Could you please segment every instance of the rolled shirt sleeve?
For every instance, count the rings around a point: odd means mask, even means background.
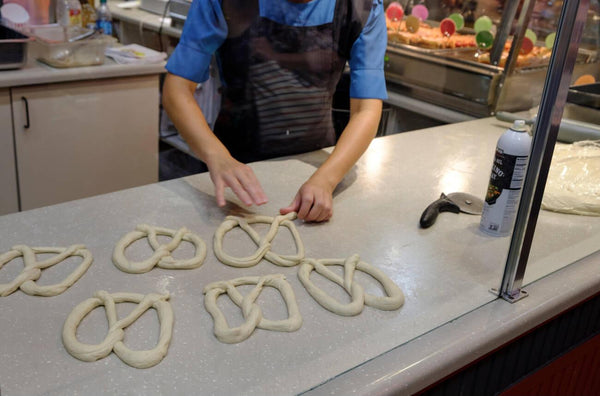
[[[166,67],[168,72],[198,83],[208,80],[211,59],[216,50],[221,46],[228,34],[227,25],[221,7],[220,0],[194,0],[190,8],[179,43],[169,58]]]
[[[350,92],[350,98],[368,99],[370,98],[377,99],[387,99],[387,92],[384,71],[384,59],[387,46],[387,31],[382,0],[373,0],[372,8],[367,21],[361,33],[353,45],[350,54],[349,64],[351,73]]]

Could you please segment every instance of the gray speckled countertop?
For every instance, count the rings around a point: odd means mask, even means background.
[[[247,212],[232,195],[225,209],[216,207],[209,175],[203,174],[0,217],[0,253],[21,242],[33,246],[64,246],[83,242],[94,255],[94,263],[83,277],[59,297],[31,297],[19,291],[0,300],[0,387],[3,396],[119,394],[127,395],[194,394],[286,395],[307,392],[317,394],[383,394],[414,391],[435,381],[439,376],[498,346],[506,338],[544,319],[539,310],[557,313],[600,284],[599,276],[579,271],[580,262],[548,277],[552,272],[594,253],[600,238],[600,219],[541,212],[526,280],[532,288],[524,304],[511,305],[496,298],[488,289],[499,286],[510,239],[489,237],[478,230],[479,216],[445,213],[427,231],[417,227],[421,211],[442,192],[465,191],[484,196],[495,143],[508,124],[486,119],[377,138],[336,191],[334,219],[321,225],[296,223],[310,258],[346,257],[354,253],[389,275],[405,291],[406,304],[398,311],[386,312],[367,307],[358,317],[338,317],[314,302],[297,279],[297,268],[281,268],[265,261],[252,268],[238,269],[219,264],[212,250],[212,234],[227,215]],[[100,289],[144,293],[169,291],[175,315],[174,335],[167,356],[157,366],[142,370],[128,367],[113,354],[92,364],[80,361],[68,355],[61,342],[62,324],[73,307]],[[269,273],[284,273],[294,290],[305,323],[294,334],[257,330],[246,341],[232,345],[220,343],[213,334],[213,321],[204,308],[202,288],[212,281]],[[209,246],[207,259],[201,268],[185,271],[156,269],[141,275],[124,274],[111,263],[111,252],[117,241],[140,222],[172,228],[186,226],[201,236]],[[252,164],[271,202],[252,211],[271,216],[291,201],[297,189],[327,154],[326,150],[293,157]],[[152,347],[159,333],[155,313],[148,312],[126,330],[126,345],[140,349]],[[78,331],[83,342],[101,342],[107,327],[101,308],[86,317]],[[275,291],[266,293],[258,299],[267,318],[284,318],[285,309]],[[250,254],[253,244],[240,233],[231,233],[224,244],[231,254]],[[582,279],[563,293],[542,286],[564,271]],[[42,285],[59,280],[77,264],[75,259],[42,275]],[[231,325],[239,325],[242,321],[238,310],[219,299]],[[150,249],[141,242],[132,246],[127,255],[137,260],[146,257]],[[9,264],[0,273],[0,283],[8,282],[20,271],[19,264]],[[275,239],[276,251],[291,251],[293,247],[285,231]],[[344,300],[342,290],[317,280],[319,285]],[[380,293],[378,286],[361,276],[368,292]],[[126,304],[118,309],[121,316],[131,308]],[[494,331],[475,331],[486,327]]]
[[[165,73],[165,62],[149,64],[119,64],[107,57],[104,64],[91,66],[63,68],[55,68],[45,64],[36,60],[36,48],[35,43],[29,46],[27,57],[27,61],[24,67],[14,70],[0,70],[0,88],[39,84],[59,83],[68,81],[91,80],[106,78],[112,78]]]

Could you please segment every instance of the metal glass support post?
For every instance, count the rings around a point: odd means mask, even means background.
[[[502,13],[502,17],[501,24],[498,29],[490,54],[490,63],[496,66],[498,65],[508,36],[512,27],[519,5],[520,1],[510,1],[505,3],[505,7]],[[522,9],[528,9],[530,3],[532,4],[536,2],[529,0],[524,0],[525,2]],[[521,28],[517,28],[518,33]]]
[[[519,54],[525,34],[527,28],[526,23],[531,20],[536,1],[534,0],[523,0],[522,9],[515,27],[515,32],[504,69],[504,80],[507,76],[512,75],[516,64],[517,58]],[[503,46],[500,50],[498,61],[500,60],[500,55],[504,48],[504,42]]]
[[[505,91],[503,88],[508,77],[513,74],[517,59],[520,51],[527,26],[526,25],[531,18],[536,2],[535,0],[523,0],[521,4],[518,0],[508,1],[507,9],[503,12],[502,24],[499,29],[493,46],[490,53],[490,60],[493,65],[499,65],[502,54],[504,50],[508,35],[513,28],[513,21],[520,3],[521,5],[521,10],[516,24],[514,28],[514,34],[510,48],[498,86],[494,93],[494,113],[501,101],[501,97]],[[509,12],[508,16],[504,12]]]
[[[510,302],[514,302],[527,295],[521,288],[543,195],[554,148],[556,141],[568,90],[589,5],[589,0],[564,0],[552,53],[537,118],[534,129],[531,153],[515,223],[499,296]]]

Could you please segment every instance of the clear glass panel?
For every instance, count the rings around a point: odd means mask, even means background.
[[[597,1],[591,1],[578,53],[578,61],[575,66],[567,98],[557,142],[552,160],[535,234],[524,280],[525,285],[599,250],[600,246],[600,68],[598,53],[600,46],[600,7]],[[540,26],[549,25],[539,13]]]
[[[480,134],[471,138],[477,141],[478,153],[469,152],[449,157],[446,170],[438,175],[438,189],[446,193],[453,188],[470,188],[474,195],[485,196],[497,140],[516,118],[525,120],[529,126],[534,125],[544,86],[563,1],[436,1],[414,2],[410,1],[386,2],[388,30],[388,49],[386,64],[390,102],[406,110],[419,111],[419,105],[426,109],[422,114],[449,123],[474,118],[473,124],[456,124],[465,129],[478,129]],[[531,267],[526,274],[525,282],[531,282],[600,248],[598,233],[600,225],[596,217],[560,214],[542,210],[531,253]],[[483,268],[488,270],[485,277],[472,277],[473,287],[478,288],[484,284],[494,289],[500,282],[505,264],[511,236],[489,237],[477,230],[479,237],[459,255],[463,266],[473,265],[468,274],[480,273]],[[591,6],[573,74],[573,84],[594,82],[600,80],[598,54],[600,29],[598,2],[594,1]],[[600,139],[599,110],[568,102],[558,140],[563,144],[585,139]],[[588,183],[588,199],[599,200],[599,183],[589,179],[600,174],[600,164],[593,164],[600,156],[587,158],[587,178],[578,184]],[[582,162],[567,169],[570,179],[575,167],[582,168]],[[456,136],[450,133],[446,136],[449,145]],[[473,298],[467,305],[476,306],[480,301]],[[429,8],[426,16],[417,5]],[[576,100],[571,92],[568,101]],[[471,173],[459,171],[469,168]],[[567,188],[572,188],[573,180],[567,180],[571,184]],[[593,149],[586,146],[586,153]]]

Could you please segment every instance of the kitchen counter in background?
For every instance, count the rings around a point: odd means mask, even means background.
[[[358,252],[362,259],[384,271],[405,292],[406,304],[397,311],[386,312],[367,307],[356,317],[337,317],[314,302],[297,279],[297,268],[282,268],[265,261],[252,268],[240,269],[222,265],[213,254],[212,241],[214,232],[228,214],[255,213],[272,216],[289,203],[299,187],[328,154],[327,150],[251,164],[269,197],[269,204],[247,210],[229,191],[227,207],[216,207],[211,180],[207,173],[0,217],[1,253],[22,242],[33,246],[65,246],[83,242],[94,255],[94,262],[83,277],[61,295],[49,298],[27,296],[19,290],[0,301],[0,326],[1,358],[10,364],[0,365],[0,386],[3,396],[92,394],[98,390],[112,394],[238,394],[251,395],[336,394],[378,395],[415,393],[600,291],[599,253],[595,252],[600,244],[600,219],[541,211],[525,281],[530,297],[511,305],[489,291],[500,284],[510,238],[493,238],[478,231],[479,216],[443,213],[432,228],[421,230],[418,223],[422,210],[442,192],[464,191],[484,196],[496,141],[509,124],[489,118],[377,138],[336,190],[334,219],[320,225],[295,222],[309,258],[342,258]],[[128,367],[113,354],[94,363],[81,362],[68,354],[61,343],[62,324],[75,305],[91,296],[96,289],[112,292],[169,292],[175,315],[174,334],[167,356],[155,367],[141,370]],[[304,322],[299,330],[290,334],[257,329],[246,341],[232,345],[220,343],[213,334],[213,321],[203,306],[203,287],[213,281],[271,273],[284,273],[295,293]],[[188,227],[208,244],[208,256],[201,268],[185,271],[157,269],[138,276],[121,272],[110,261],[116,241],[142,223],[172,228]],[[155,314],[147,314],[127,330],[126,344],[135,349],[152,348],[159,332]],[[86,342],[101,342],[107,329],[101,311],[95,311],[83,322],[79,336]],[[258,300],[268,318],[283,318],[286,314],[275,293],[267,293]],[[245,255],[253,250],[251,241],[235,233],[228,236],[224,245],[231,254]],[[42,277],[44,285],[63,278],[75,264],[67,264]],[[274,241],[276,250],[284,253],[294,248],[285,232]],[[127,256],[141,259],[150,252],[143,242],[128,249]],[[231,325],[241,325],[239,313],[230,305],[222,305]],[[380,293],[378,286],[361,277],[368,292]],[[344,292],[318,284],[343,299]],[[8,267],[15,275],[21,268]]]
[[[173,51],[178,42],[182,32],[182,28],[171,26],[171,19],[167,15],[164,19],[162,14],[155,13],[147,11],[139,7],[140,1],[129,1],[109,0],[108,2],[113,18],[114,32],[121,43],[125,44],[136,43],[169,54]],[[155,3],[160,6],[159,2]]]
[[[0,197],[0,215],[142,185],[158,181],[159,78],[165,72],[164,63],[138,65],[130,64],[120,65],[108,58],[103,65],[67,68],[54,68],[37,61],[34,53],[29,53],[26,65],[21,69],[0,71],[0,183],[3,187],[3,193]]]
[[[171,27],[171,19],[166,15],[163,21],[163,14],[149,12],[139,7],[141,1],[131,1],[109,0],[108,4],[110,8],[113,19],[120,21],[126,22],[135,26],[139,30],[147,29],[156,32],[160,32],[166,35],[177,38],[181,36],[182,29],[178,27]]]
[[[27,63],[23,68],[15,70],[6,70],[0,71],[0,88],[40,84],[46,84],[73,81],[90,80],[94,80],[106,78],[112,78],[147,75],[157,75],[165,72],[164,67],[165,63],[147,64],[118,64],[108,57],[103,65],[89,66],[85,67],[55,68],[38,61],[35,58],[35,53],[30,52],[28,55]]]

